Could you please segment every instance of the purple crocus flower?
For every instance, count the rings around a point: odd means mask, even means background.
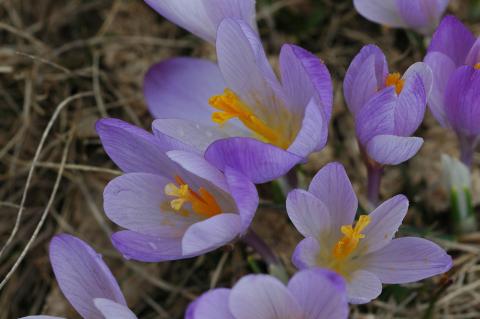
[[[115,224],[127,229],[113,234],[112,241],[115,247],[127,258],[143,261],[154,262],[192,257],[211,251],[232,241],[246,232],[254,216],[258,203],[258,197],[255,186],[244,175],[226,166],[224,174],[200,155],[176,148],[177,145],[158,132],[153,135],[137,127],[116,119],[102,119],[97,122],[96,128],[104,148],[108,155],[126,174],[116,178],[107,185],[104,191],[104,208],[107,215]]]
[[[290,280],[287,286],[274,277],[267,275],[248,275],[244,277],[231,289],[215,289],[204,294],[190,305],[185,316],[186,319],[250,319],[254,318],[263,319],[293,319],[342,319],[347,318],[349,312],[343,279],[334,273],[323,269],[313,269],[298,272]]]
[[[449,0],[359,0],[354,0],[354,5],[357,11],[364,17],[369,20],[389,27],[414,29],[418,32],[429,36],[434,30],[448,6]]]
[[[337,163],[331,163],[322,168],[313,179],[307,191],[298,189],[291,192],[287,199],[287,211],[291,220],[300,233],[306,238],[299,243],[292,258],[294,264],[299,268],[321,267],[333,270],[342,276],[346,281],[348,299],[352,303],[366,303],[377,297],[381,293],[382,283],[393,284],[413,282],[448,271],[452,265],[452,259],[442,248],[430,241],[421,238],[407,237],[393,239],[407,212],[409,203],[406,197],[399,195],[387,200],[367,215],[361,215],[355,223],[354,221],[358,206],[358,201],[351,184],[342,165]]]
[[[432,69],[434,78],[432,93],[429,100],[429,106],[432,113],[442,126],[453,129],[459,138],[463,162],[470,168],[474,150],[477,145],[480,132],[480,39],[476,39],[474,35],[458,20],[452,16],[447,16],[443,20],[431,41],[425,61]]]
[[[332,82],[327,68],[316,56],[295,45],[283,45],[280,55],[280,82],[268,61],[257,33],[245,22],[226,18],[218,28],[216,46],[219,66],[207,60],[188,58],[175,58],[159,63],[151,68],[145,78],[144,90],[149,109],[155,118],[154,129],[195,149],[222,170],[228,165],[240,171],[256,183],[266,182],[282,176],[311,153],[322,149],[326,143],[328,131],[328,123],[331,116],[333,96]],[[275,169],[264,165],[265,158],[279,163]]]
[[[432,85],[432,73],[429,67],[423,62],[415,63],[407,70],[403,76],[399,73],[389,73],[387,62],[384,53],[375,45],[366,45],[353,60],[347,71],[344,83],[344,95],[348,108],[355,117],[356,133],[365,161],[369,170],[369,197],[375,204],[378,193],[381,173],[384,165],[397,165],[409,159],[417,153],[423,143],[423,139],[418,137],[411,137],[423,120],[427,101]]]
[[[135,319],[137,318],[128,307],[119,286],[108,267],[102,259],[101,255],[96,252],[85,242],[73,236],[65,234],[55,236],[51,241],[49,253],[52,267],[60,289],[73,307],[78,312],[82,318],[89,319]],[[23,318],[50,319],[62,319],[58,317],[39,315],[41,316],[29,316]]]
[[[217,29],[221,21],[225,18],[231,18],[243,20],[256,30],[255,4],[255,0],[145,0],[146,3],[161,15],[172,22],[205,40],[215,44]]]

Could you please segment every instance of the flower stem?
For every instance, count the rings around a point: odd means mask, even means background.
[[[478,141],[475,137],[471,137],[461,136],[459,134],[458,138],[460,146],[460,154],[461,152],[460,158],[463,163],[464,163],[470,170],[473,162],[473,158],[476,146]]]
[[[367,163],[367,194],[369,202],[375,207],[379,202],[379,198],[381,179],[383,172],[383,167],[377,164],[373,164]]]

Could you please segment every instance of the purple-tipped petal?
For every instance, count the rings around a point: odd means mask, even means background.
[[[358,207],[358,201],[350,181],[343,166],[339,163],[330,163],[325,166],[315,175],[310,184],[308,191],[312,193],[324,203],[330,213],[330,217],[332,228],[338,231],[342,225],[347,225],[352,224]]]
[[[286,287],[277,279],[271,276],[265,275],[250,275],[242,278],[232,289],[230,295],[230,310],[236,319],[263,319],[265,318],[272,319],[302,318],[302,312],[298,303]]]
[[[303,270],[295,274],[288,283],[288,289],[293,294],[304,313],[304,319],[324,319],[329,318],[344,319],[348,318],[349,310],[346,295],[346,288],[343,279],[335,273],[327,270],[319,269]]]
[[[205,293],[190,304],[186,312],[185,319],[237,319],[230,313],[229,305],[230,289],[219,288],[209,291]]]
[[[448,5],[449,0],[419,0],[415,1],[407,0],[396,0],[398,11],[404,22],[411,28],[413,28],[424,34],[431,34],[438,23],[443,13]]]
[[[327,237],[330,232],[331,226],[331,219],[330,215],[334,215],[336,212],[330,213],[324,203],[312,194],[303,190],[297,189],[290,192],[288,195],[286,203],[287,212],[290,219],[296,228],[303,236],[308,237],[320,238]]]
[[[181,57],[163,61],[151,67],[147,73],[144,80],[144,94],[149,109],[152,115],[156,118],[174,118],[186,120],[191,120],[204,125],[212,125],[211,116],[214,110],[208,103],[210,97],[223,91],[226,85],[217,65],[209,60]]]
[[[360,243],[358,249],[360,251],[365,248],[365,253],[376,251],[386,246],[391,241],[401,224],[407,213],[409,204],[408,199],[403,195],[398,195],[384,202],[368,215],[370,218],[370,222],[364,231],[365,237]]]
[[[376,45],[368,45],[363,47],[351,63],[347,71],[343,85],[344,85],[344,94],[347,105],[350,111],[355,114],[375,95],[377,91],[385,87],[385,82],[388,72],[388,67],[385,55],[383,53]]]
[[[452,258],[441,247],[430,241],[421,238],[407,237],[402,238],[393,239],[388,245],[366,257],[367,263],[367,270],[373,273],[379,277],[383,283],[392,284],[408,283],[418,281],[433,276],[444,273],[452,267]]]
[[[99,135],[103,146],[106,152],[115,164],[126,173],[133,172],[140,172],[158,174],[169,177],[176,171],[173,164],[164,153],[169,150],[166,145],[162,145],[153,135],[140,128],[118,119],[109,118],[97,121],[96,126],[96,130]]]
[[[299,269],[303,269],[315,267],[317,264],[317,257],[320,252],[320,246],[316,238],[308,237],[298,243],[296,247],[292,256],[292,263]]]
[[[397,6],[395,0],[354,0],[354,5],[356,9],[362,16],[371,21],[388,26],[393,27],[403,27],[407,26],[399,14]]]
[[[285,174],[303,159],[296,155],[269,144],[250,138],[229,138],[214,142],[205,153],[205,158],[214,165],[223,171],[228,167],[230,167],[242,173],[250,179],[254,184],[264,183],[275,179]]]
[[[129,308],[124,305],[120,304],[108,299],[99,298],[94,299],[94,303],[97,309],[103,314],[105,319],[138,319],[135,315]]]
[[[466,59],[466,65],[474,66],[478,63],[480,62],[480,38],[477,38],[477,39],[473,45]]]
[[[200,255],[209,252],[227,244],[234,240],[241,232],[241,222],[239,214],[224,213],[212,217],[192,225],[186,232],[182,240],[182,251],[184,255]]]
[[[427,52],[440,52],[450,57],[457,67],[465,64],[466,59],[469,52],[475,41],[475,38],[468,28],[454,16],[446,16],[441,23],[434,34]]]
[[[104,318],[95,306],[93,302],[94,298],[106,298],[126,306],[125,299],[115,279],[100,255],[84,242],[78,238],[65,234],[54,236],[50,244],[50,261],[59,286],[63,293],[70,303],[82,317],[92,319],[102,319]]]
[[[455,63],[446,55],[440,52],[429,52],[425,58],[425,63],[429,65],[433,74],[433,84],[431,93],[428,102],[430,110],[438,122],[444,127],[449,127],[448,120],[446,117],[445,94],[448,81],[450,77],[456,69]]]
[[[347,294],[349,303],[354,304],[364,304],[369,302],[379,296],[382,290],[382,284],[379,278],[374,274],[370,272],[363,270],[356,270],[351,276],[347,283]]]
[[[183,255],[181,244],[182,237],[177,236],[173,236],[170,234],[161,234],[154,236],[142,234],[132,231],[120,231],[113,234],[111,238],[113,244],[118,251],[123,254],[124,258],[129,259],[146,262],[157,262],[181,259],[192,257]]]
[[[386,165],[397,165],[408,160],[417,153],[423,144],[423,139],[418,137],[403,137],[391,135],[378,135],[368,142],[366,149],[369,156],[377,162]]]

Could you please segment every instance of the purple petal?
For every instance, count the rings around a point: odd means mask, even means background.
[[[446,16],[441,23],[434,34],[428,50],[428,52],[440,52],[450,57],[457,67],[465,64],[466,59],[469,52],[475,41],[474,35],[469,31],[467,27],[460,22],[455,16]]]
[[[167,145],[162,145],[153,135],[142,129],[121,120],[110,118],[97,121],[96,126],[96,130],[100,137],[103,146],[106,152],[119,168],[127,173],[132,172],[140,172],[158,174],[169,177],[175,172],[174,163],[171,162],[165,154],[168,149]]]
[[[312,194],[303,190],[297,189],[290,192],[287,197],[286,205],[288,216],[296,228],[303,236],[316,238],[328,236],[332,227],[331,226],[331,219],[330,214],[334,215],[336,212],[330,213],[324,203]]]
[[[138,319],[135,315],[129,308],[124,305],[120,304],[108,299],[100,298],[96,298],[94,301],[96,308],[103,314],[105,319]]]
[[[357,11],[364,17],[369,20],[373,22],[392,27],[404,27],[405,23],[400,16],[396,4],[395,0],[354,0],[354,5]]]
[[[439,123],[444,127],[448,127],[448,122],[445,111],[445,94],[448,81],[451,75],[452,75],[456,68],[454,62],[449,57],[442,53],[438,52],[429,52],[425,58],[425,63],[429,65],[433,74],[433,84],[431,93],[428,102],[430,110]]]
[[[480,62],[480,38],[477,38],[477,39],[473,45],[466,59],[466,64],[471,66],[475,66],[476,64]]]
[[[182,250],[184,255],[197,256],[209,252],[227,244],[234,240],[241,232],[241,222],[239,214],[224,213],[212,217],[192,225],[186,232],[182,240]]]
[[[205,293],[190,304],[186,312],[185,319],[235,319],[230,311],[229,306],[230,289],[225,289],[222,288],[209,291]]]
[[[331,225],[334,230],[339,230],[342,225],[347,225],[352,224],[358,207],[358,201],[350,181],[343,166],[339,163],[329,163],[320,170],[314,177],[311,182],[308,190],[324,203],[330,214]]]
[[[452,258],[441,247],[430,241],[421,238],[407,237],[402,238],[393,239],[388,245],[366,257],[368,265],[367,270],[377,275],[383,283],[392,284],[415,282],[433,276],[447,272],[452,266]]]
[[[350,111],[355,114],[375,95],[377,91],[385,87],[385,82],[388,72],[388,67],[386,59],[381,49],[374,45],[367,45],[362,48],[350,65],[345,76],[344,84],[344,94],[347,105]]]
[[[320,246],[316,238],[308,237],[299,242],[299,243],[296,247],[294,252],[292,256],[292,262],[298,269],[302,269],[311,268],[317,266],[317,257],[320,252]]]
[[[277,279],[271,276],[265,275],[249,275],[242,278],[232,289],[230,295],[230,308],[232,313],[236,319],[261,319],[265,318],[272,319],[302,318],[302,312],[298,303],[286,287]]]
[[[241,233],[245,232],[249,227],[255,215],[259,202],[259,197],[255,185],[244,175],[228,167],[225,170],[225,175],[230,192],[236,203],[242,224]]]
[[[417,29],[420,32],[426,34],[431,34],[438,23],[448,4],[448,0],[423,0],[419,1],[403,0],[396,0],[396,4],[400,15],[403,21],[411,28]]]
[[[361,240],[359,245],[358,250],[367,253],[376,251],[386,246],[391,241],[401,224],[407,213],[409,204],[408,199],[403,195],[397,195],[384,202],[369,214],[370,222],[363,232],[365,234],[365,238]]]
[[[379,278],[374,274],[370,272],[363,270],[358,270],[353,273],[347,283],[347,294],[349,303],[354,304],[364,304],[369,302],[379,296],[382,290],[382,284]]]
[[[182,255],[181,243],[182,237],[177,236],[173,236],[170,234],[161,234],[154,236],[142,234],[132,231],[120,231],[113,234],[111,238],[113,244],[117,250],[121,252],[126,259],[131,259],[146,262],[157,262],[175,260],[192,257],[191,256]]]
[[[367,144],[366,149],[369,156],[377,162],[386,165],[397,165],[408,160],[417,153],[423,144],[423,139],[418,137],[403,137],[391,135],[377,135]]]
[[[339,319],[348,318],[349,310],[346,295],[346,288],[343,279],[335,273],[327,270],[319,269],[313,269],[297,272],[291,279],[288,284],[288,289],[294,296],[299,304],[305,315],[303,318],[308,319],[319,319],[334,318]]]
[[[112,300],[126,306],[125,299],[115,279],[100,255],[84,242],[78,238],[65,234],[54,236],[50,244],[50,261],[58,283],[64,295],[79,314],[84,318],[103,319],[102,315],[94,305],[93,300],[96,298],[104,298]]]
[[[192,58],[173,58],[156,64],[150,68],[145,77],[144,84],[144,94],[149,109],[152,115],[156,118],[173,118],[193,121],[205,125],[213,125],[211,116],[214,110],[208,103],[210,97],[223,91],[226,85],[218,67],[216,64],[208,60]]]
[[[264,183],[275,179],[285,174],[303,159],[295,154],[290,153],[270,144],[267,144],[251,138],[229,138],[214,142],[205,153],[205,158],[214,165],[225,172],[226,167],[230,167],[242,173],[250,179],[254,184]]]

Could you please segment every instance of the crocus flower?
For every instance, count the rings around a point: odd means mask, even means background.
[[[187,58],[176,58],[159,63],[151,68],[145,78],[144,90],[149,109],[156,119],[154,129],[196,150],[221,169],[230,166],[240,171],[256,183],[266,182],[284,175],[297,163],[303,160],[312,152],[322,149],[326,143],[329,118],[331,117],[333,94],[331,78],[325,65],[314,55],[294,45],[284,45],[280,54],[280,65],[281,83],[277,78],[267,59],[259,37],[249,25],[242,21],[225,19],[218,28],[216,46],[219,66],[207,60]],[[268,167],[263,163],[268,160],[277,162],[276,168]]]
[[[470,167],[474,150],[477,144],[480,133],[480,40],[475,38],[473,34],[458,20],[452,16],[446,16],[432,38],[425,61],[432,69],[434,77],[432,93],[429,100],[429,106],[432,113],[442,126],[453,129],[459,138],[463,162]]]
[[[449,0],[361,0],[354,0],[354,5],[357,11],[364,17],[369,20],[389,27],[402,28],[408,28],[413,29],[420,33],[427,35],[431,35],[448,6]]]
[[[104,190],[104,208],[107,215],[113,222],[126,229],[113,234],[112,241],[115,247],[127,258],[150,262],[180,259],[199,255],[215,249],[228,243],[245,233],[251,222],[258,204],[258,197],[255,186],[242,174],[227,167],[224,174],[198,154],[179,149],[158,131],[153,135],[137,127],[116,119],[103,119],[97,122],[96,128],[104,148],[108,155],[125,173],[111,181]]]
[[[161,15],[172,22],[205,40],[215,44],[216,35],[219,24],[225,18],[233,18],[243,20],[256,30],[255,4],[255,0],[145,0],[146,3]]]
[[[344,95],[348,107],[355,118],[356,134],[369,171],[369,198],[376,202],[375,198],[378,193],[381,172],[383,165],[397,165],[409,159],[417,153],[423,143],[423,139],[418,137],[411,137],[423,120],[427,101],[432,85],[432,73],[429,67],[423,62],[415,63],[407,70],[403,76],[399,73],[389,73],[388,67],[385,56],[376,45],[366,45],[353,60],[347,71],[344,83]]]
[[[250,319],[254,318],[263,319],[289,319],[293,318],[312,319],[340,319],[347,318],[349,310],[346,298],[344,281],[336,274],[326,270],[317,269],[300,271],[291,278],[287,286],[274,277],[267,275],[248,275],[244,277],[231,289],[215,289],[204,294],[190,305],[185,316],[186,319]]]
[[[369,214],[360,216],[355,223],[355,217],[358,206],[358,201],[351,184],[342,165],[337,163],[331,163],[322,168],[313,179],[307,191],[298,189],[291,192],[287,199],[287,211],[291,220],[300,233],[306,238],[299,243],[292,258],[294,264],[299,268],[321,267],[333,270],[343,277],[346,282],[348,299],[352,303],[366,303],[380,295],[383,283],[392,284],[409,283],[449,271],[452,265],[452,259],[442,248],[430,241],[414,237],[405,237],[393,239],[407,212],[409,203],[406,197],[399,195],[384,202]]]
[[[108,267],[102,259],[101,255],[96,252],[85,242],[73,236],[65,234],[61,234],[56,236],[51,240],[49,254],[52,267],[59,286],[61,290],[70,303],[82,318],[87,319],[135,319],[137,318],[128,307],[119,286]],[[41,316],[29,316],[23,318],[50,319],[62,319],[58,317],[39,315]]]

